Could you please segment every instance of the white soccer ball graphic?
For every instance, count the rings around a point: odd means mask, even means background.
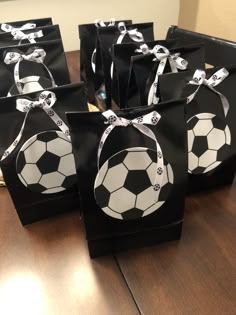
[[[72,146],[70,141],[62,132],[56,131],[49,131],[47,132],[43,132],[36,135],[31,138],[23,145],[18,154],[16,167],[18,176],[23,185],[35,192],[46,194],[58,193],[67,189],[76,183],[77,179],[76,176],[76,170],[74,158],[72,151]]]
[[[153,188],[157,166],[156,162],[157,156],[156,152],[147,148],[139,147],[127,149],[116,154],[104,163],[97,176],[95,182],[95,198],[99,206],[107,215],[117,219],[126,220],[138,219],[146,216],[158,210],[165,202],[167,200],[174,182],[174,175],[170,164],[165,163],[164,167],[163,180],[158,200],[156,203],[155,198],[155,192]]]
[[[228,152],[231,142],[231,134],[229,128],[226,124],[224,120],[211,113],[201,113],[190,118],[187,123],[188,135],[188,169],[189,173],[196,174],[203,174],[213,170],[223,162],[227,156]]]
[[[37,76],[29,76],[24,78],[23,78],[19,81],[21,85],[23,92],[23,94],[40,91],[52,87],[52,82],[48,78]],[[15,83],[9,91],[7,96],[19,95],[19,92]]]

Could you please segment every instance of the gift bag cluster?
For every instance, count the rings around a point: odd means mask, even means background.
[[[98,20],[93,23],[79,26],[79,33],[81,44],[81,79],[85,81],[86,95],[102,112],[98,113],[67,113],[70,127],[78,177],[78,190],[80,194],[82,219],[84,224],[90,255],[94,256],[180,238],[184,214],[184,203],[186,194],[213,189],[225,185],[231,185],[235,175],[236,131],[234,125],[236,93],[234,87],[236,82],[235,71],[236,67],[225,62],[219,63],[215,62],[222,51],[223,39],[214,49],[208,45],[209,37],[195,34],[173,27],[168,30],[166,39],[154,38],[153,23],[134,23],[130,20],[118,21],[112,19],[107,22]]]
[[[0,165],[3,178],[0,179],[0,184],[6,184],[22,224],[27,224],[60,213],[74,209],[79,208],[79,199],[77,193],[77,181],[75,164],[67,119],[65,114],[66,110],[70,111],[87,110],[87,103],[84,92],[83,84],[75,84],[71,83],[59,26],[53,25],[51,17],[36,20],[0,23],[0,159]]]
[[[0,141],[0,165],[9,191],[22,224],[27,224],[66,211],[77,209],[82,221],[90,255],[94,257],[134,248],[180,239],[184,217],[184,207],[186,194],[213,189],[225,185],[231,185],[235,177],[236,131],[234,124],[236,93],[234,86],[236,82],[236,65],[221,63],[206,69],[206,63],[210,64],[206,42],[200,37],[188,38],[170,28],[165,39],[154,38],[153,22],[138,23],[128,19],[116,21],[113,17],[108,21],[99,20],[78,26],[80,45],[80,70],[81,84],[71,84],[59,28],[48,19],[1,24],[0,43]],[[88,102],[97,108],[97,112],[88,112]],[[216,47],[210,55],[217,56],[218,52]]]

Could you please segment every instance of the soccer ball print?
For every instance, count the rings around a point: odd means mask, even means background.
[[[72,146],[70,141],[61,131],[49,131],[40,133],[32,137],[23,145],[18,154],[16,164],[17,175],[24,186],[35,192],[47,194],[59,193],[69,188],[77,182],[76,174],[76,170],[74,157],[72,153]]]
[[[22,78],[19,82],[21,85],[23,92],[23,94],[34,92],[35,92],[46,89],[47,88],[51,88],[52,86],[52,82],[48,78],[37,76],[27,76],[29,77]],[[11,88],[9,92],[8,91],[8,96],[18,95],[19,93],[19,92],[15,83]]]
[[[188,169],[189,173],[194,174],[204,174],[209,172],[213,170],[217,167],[224,161],[227,156],[228,152],[231,142],[231,135],[230,130],[223,119],[211,113],[201,113],[196,115],[189,119],[187,123],[188,135]]]
[[[150,149],[142,147],[136,147],[124,150],[114,155],[103,164],[98,173],[95,182],[95,198],[99,206],[107,215],[116,219],[125,220],[130,220],[142,218],[158,210],[165,202],[167,200],[174,182],[174,175],[171,165],[164,161],[163,179],[159,196],[158,201],[155,201],[155,191],[152,189],[155,181],[156,171],[160,171],[157,167],[157,156],[156,152]]]

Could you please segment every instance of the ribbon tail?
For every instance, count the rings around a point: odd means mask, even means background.
[[[209,86],[209,88],[219,96],[221,100],[224,112],[225,117],[227,116],[229,109],[230,106],[228,101],[226,97],[221,93],[214,89],[213,87]]]
[[[52,74],[47,66],[43,63],[42,64],[46,70],[50,78],[52,85],[53,89],[55,87],[57,87],[57,86],[54,79]]]
[[[140,132],[154,141],[156,145],[157,159],[157,163],[159,163],[160,167],[162,170],[159,174],[157,171],[155,175],[154,186],[158,189],[154,189],[154,201],[157,202],[158,200],[161,188],[161,185],[163,181],[164,169],[164,162],[162,150],[157,140],[155,135],[151,129],[146,126],[137,124],[136,123],[132,125],[140,131]]]
[[[195,97],[198,92],[198,91],[200,88],[200,86],[198,86],[198,87],[195,92],[194,92],[190,95],[187,97],[187,104],[189,104]]]
[[[115,125],[111,125],[107,127],[102,136],[99,144],[97,156],[97,167],[99,171],[100,168],[100,160],[101,154],[103,147],[104,144],[111,131],[115,128]]]
[[[19,69],[21,60],[19,60],[16,64],[14,70],[14,77],[16,86],[18,90],[19,94],[23,94],[23,90],[20,82]]]
[[[152,84],[148,94],[148,103],[147,103],[149,106],[153,104],[158,104],[159,100],[160,99],[156,96],[157,90],[156,82],[154,81]]]
[[[69,129],[68,127],[63,121],[51,107],[43,105],[43,109],[46,113],[53,121],[58,127],[67,137],[69,140],[71,139],[69,133]],[[58,123],[60,120],[61,124],[58,124]],[[52,115],[49,113],[50,111],[52,114]]]
[[[172,73],[177,73],[178,71],[178,69],[176,65],[174,60],[170,57],[168,58],[171,70]]]

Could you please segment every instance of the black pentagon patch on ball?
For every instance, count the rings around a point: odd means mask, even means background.
[[[224,144],[217,152],[217,161],[224,161],[228,154],[228,151],[230,147],[228,144]]]
[[[123,219],[128,220],[132,220],[141,218],[143,214],[143,211],[136,208],[132,208],[134,209],[131,209],[127,211],[122,214]]]
[[[152,162],[156,162],[157,160],[157,153],[153,150],[148,149],[147,152],[148,155],[152,161]]]
[[[172,184],[168,182],[169,183],[166,183],[163,187],[162,185],[158,200],[161,202],[161,201],[165,201],[167,200],[171,189],[173,185]]]
[[[61,186],[66,189],[67,188],[71,187],[72,185],[76,184],[77,180],[77,176],[76,175],[73,175],[65,177],[65,179],[62,184]]]
[[[134,170],[128,172],[124,185],[125,188],[131,192],[137,195],[152,185],[149,177],[146,171],[144,170]]]
[[[38,168],[42,174],[46,174],[51,173],[57,171],[57,170],[59,166],[60,161],[60,157],[55,155],[55,154],[49,152],[45,152],[39,160],[38,159],[37,166]]]
[[[198,157],[199,157],[205,152],[208,150],[208,146],[207,137],[205,136],[196,136],[194,139],[193,147],[192,152]]]
[[[117,154],[111,159],[108,160],[108,167],[109,169],[123,162],[128,153],[129,152],[125,150],[121,152],[122,153]]]
[[[216,116],[212,118],[212,121],[214,128],[218,129],[223,130],[225,129],[226,125],[223,119],[220,119],[220,118]]]
[[[35,192],[42,193],[46,190],[47,190],[46,188],[38,183],[39,184],[32,184],[28,185],[28,188]]]
[[[102,208],[107,207],[107,206],[109,203],[110,196],[110,192],[102,185],[98,186],[95,190],[95,194],[97,197],[99,201],[99,206]]]
[[[193,129],[199,120],[199,118],[195,116],[193,118],[189,120],[187,124],[188,128],[188,130],[189,130]]]
[[[56,132],[44,132],[37,135],[37,140],[43,141],[44,142],[48,142],[57,138],[58,138],[58,134],[57,136]]]
[[[193,173],[196,175],[203,174],[206,169],[205,167],[201,167],[199,166],[193,170]]]
[[[20,151],[18,156],[17,163],[17,172],[20,173],[21,173],[24,168],[26,164],[26,161],[24,151]]]

